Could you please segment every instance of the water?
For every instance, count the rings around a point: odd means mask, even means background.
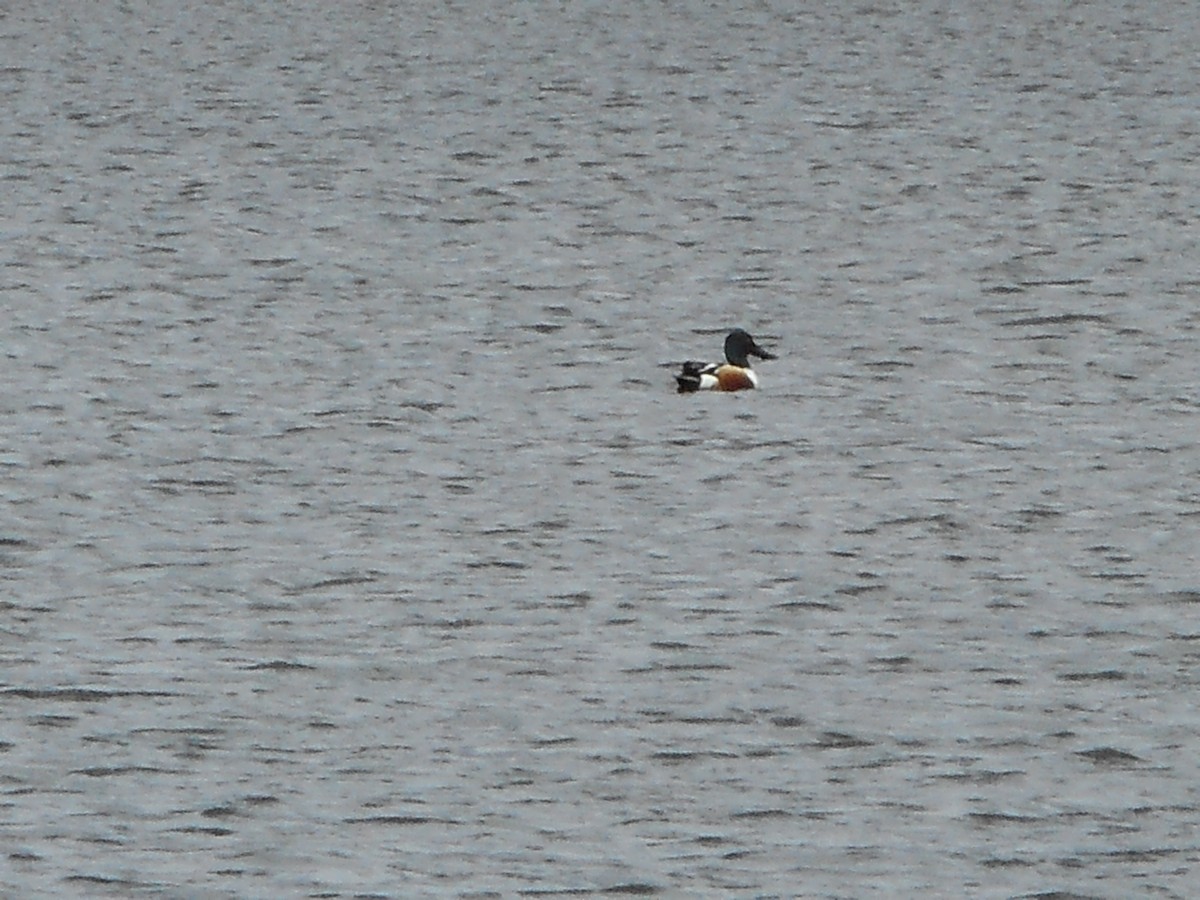
[[[673,896],[1190,897],[1197,846],[1197,474],[1196,23],[1165,5],[1053,3],[967,9],[934,3],[805,9],[691,4],[439,5],[229,3],[169,6],[26,3],[4,16],[0,184],[4,375],[0,411],[3,702],[0,890],[11,896]],[[734,324],[782,356],[761,365],[762,391],[732,396],[676,396],[670,364],[716,352]]]

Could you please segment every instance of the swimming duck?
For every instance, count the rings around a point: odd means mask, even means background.
[[[679,393],[694,392],[700,390],[734,391],[758,387],[758,378],[750,366],[748,357],[752,355],[764,360],[778,358],[759,346],[751,335],[738,327],[727,335],[724,347],[727,363],[708,363],[689,361],[684,363],[681,373],[676,376]]]

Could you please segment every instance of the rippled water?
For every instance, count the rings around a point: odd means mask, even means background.
[[[0,891],[13,896],[684,896],[1188,897],[1200,857],[1196,689],[1200,647],[1197,238],[1197,21],[1162,3],[788,7],[681,4],[221,4],[25,3],[1,15],[0,227],[4,385],[0,393],[2,686]],[[762,364],[760,392],[677,396],[670,366],[718,350],[729,327],[742,324],[782,358]]]

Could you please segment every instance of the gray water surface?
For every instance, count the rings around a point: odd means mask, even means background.
[[[1193,897],[1200,858],[1198,476],[1200,24],[1173,4],[1072,3],[851,5],[726,4],[34,3],[0,14],[0,277],[2,518],[0,522],[0,892],[12,896],[300,896]],[[751,394],[678,396],[671,375],[679,360],[713,355],[736,324],[778,353]]]

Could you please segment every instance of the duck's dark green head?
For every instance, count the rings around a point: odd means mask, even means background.
[[[749,366],[748,357],[752,355],[764,360],[776,359],[776,355],[769,352],[760,347],[749,333],[739,328],[732,331],[727,337],[725,343],[725,353],[727,361],[733,365],[745,368]]]

